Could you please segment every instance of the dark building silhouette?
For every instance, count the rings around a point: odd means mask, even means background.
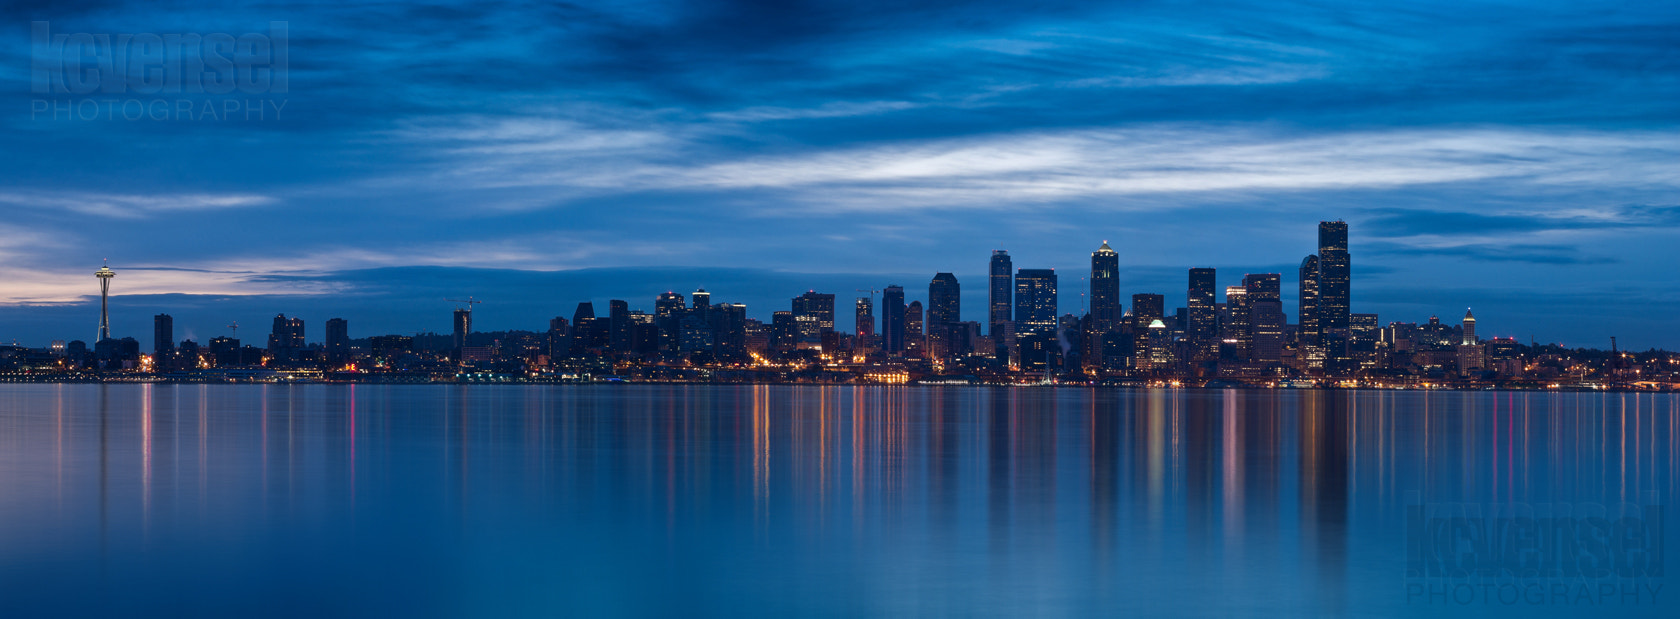
[[[925,333],[924,328],[924,312],[922,303],[919,301],[913,301],[907,307],[905,314],[905,327],[907,346],[912,338],[917,338]]]
[[[223,336],[210,339],[208,344],[211,357],[216,367],[234,367],[242,364],[240,340]]]
[[[1014,315],[1017,334],[1038,333],[1055,335],[1057,316],[1057,278],[1053,269],[1019,269],[1016,274],[1015,301]]]
[[[1249,313],[1249,323],[1250,361],[1259,364],[1271,364],[1281,361],[1285,320],[1281,305],[1281,275],[1275,274],[1248,274],[1244,280]]]
[[[818,322],[821,332],[831,332],[834,328],[834,303],[835,295],[808,291],[808,292],[792,299],[792,312],[795,317],[807,316],[815,318]]]
[[[772,321],[770,330],[769,343],[772,350],[779,352],[786,352],[794,349],[797,345],[797,324],[791,311],[777,311],[772,313]]]
[[[1350,296],[1351,271],[1347,223],[1340,221],[1325,221],[1319,223],[1319,311],[1321,344],[1325,349],[1326,372],[1336,376],[1352,371],[1351,356],[1348,346],[1351,311]]]
[[[1013,307],[1012,296],[1013,287],[1011,258],[1005,250],[994,250],[990,262],[989,289],[989,334],[995,338],[999,338],[1001,325],[1012,320],[1012,311]]]
[[[902,287],[895,285],[889,285],[883,290],[882,303],[882,320],[883,350],[890,354],[899,354],[905,351],[905,315],[906,309],[904,292]]]
[[[154,318],[154,360],[161,360],[168,357],[174,346],[173,333],[173,318],[167,314],[156,314]]]
[[[1111,249],[1105,240],[1099,248],[1091,254],[1090,293],[1090,316],[1096,321],[1094,330],[1099,333],[1111,331],[1118,326],[1123,315],[1120,299],[1118,276],[1118,253]]]
[[[658,346],[660,350],[676,351],[681,318],[687,311],[683,295],[669,291],[659,295],[656,300],[654,321],[658,329]]]
[[[1154,335],[1150,328],[1153,323],[1164,318],[1164,296],[1159,294],[1141,293],[1132,295],[1131,332],[1133,336],[1134,359],[1139,360],[1133,364],[1141,368],[1152,368],[1148,360]]]
[[[746,305],[737,303],[721,303],[714,306],[715,311],[711,312],[711,326],[714,333],[714,351],[720,360],[731,361],[741,361],[747,359],[746,336]]]
[[[1298,339],[1301,344],[1307,346],[1319,346],[1321,333],[1319,300],[1320,286],[1319,258],[1316,253],[1304,257],[1299,269],[1298,324]]]
[[[1216,270],[1211,268],[1191,268],[1188,273],[1188,283],[1185,332],[1186,337],[1193,349],[1192,358],[1197,361],[1208,361],[1217,358],[1218,350],[1218,331],[1216,285]]]
[[[620,352],[628,352],[632,349],[633,331],[628,303],[623,300],[609,300],[609,328],[610,346],[613,351]]]
[[[927,324],[931,326],[936,325],[945,325],[960,322],[960,285],[952,273],[937,273],[931,281],[929,287]]]
[[[691,296],[691,306],[688,313],[702,322],[709,322],[708,315],[711,309],[710,294],[702,288],[695,291]]]
[[[1242,286],[1226,286],[1225,319],[1222,324],[1222,341],[1221,359],[1240,362],[1247,361],[1250,357],[1252,343],[1251,314],[1246,287]]]
[[[295,358],[297,354],[305,345],[304,321],[299,317],[288,318],[283,314],[279,314],[273,321],[272,331],[269,337],[267,350],[272,358],[283,360],[290,360]]]
[[[469,308],[454,309],[452,324],[452,354],[455,358],[459,359],[463,350],[467,345],[467,339],[472,331],[472,320],[470,306]]]
[[[860,346],[875,334],[873,301],[870,297],[858,297],[856,301],[855,314],[855,332],[860,341]]]
[[[324,350],[328,363],[334,366],[338,366],[347,362],[349,358],[349,339],[346,319],[340,318],[333,318],[326,321],[324,331]]]

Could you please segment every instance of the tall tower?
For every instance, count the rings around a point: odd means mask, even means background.
[[[1478,343],[1476,332],[1476,320],[1469,308],[1467,310],[1462,323],[1462,345],[1474,345]]]
[[[937,273],[930,282],[929,287],[927,323],[929,327],[929,333],[933,332],[932,326],[956,323],[960,321],[960,285],[952,273]]]
[[[1096,320],[1097,332],[1104,333],[1111,331],[1117,326],[1122,314],[1119,298],[1118,269],[1118,253],[1112,250],[1105,239],[1099,248],[1091,254],[1090,295],[1091,295],[1090,314]]]
[[[1318,254],[1311,254],[1304,258],[1299,268],[1298,325],[1298,339],[1301,344],[1309,346],[1317,346],[1320,342],[1320,266]]]
[[[1012,261],[1006,250],[994,250],[990,262],[989,287],[989,324],[990,334],[995,338],[1000,336],[1001,324],[1012,320],[1013,299]]]
[[[110,281],[115,275],[114,271],[109,269],[107,262],[100,270],[96,271],[95,276],[99,279],[101,290],[101,309],[99,325],[98,341],[102,341],[110,338],[108,315],[108,297]]]
[[[1015,307],[1014,311],[1017,333],[1029,333],[1054,334],[1057,324],[1057,278],[1053,269],[1018,269],[1016,274]]]
[[[883,348],[885,352],[895,354],[904,352],[905,342],[905,317],[906,309],[904,291],[902,287],[897,285],[889,285],[883,290],[882,303],[883,312],[882,323]]]
[[[1217,328],[1216,289],[1215,284],[1216,270],[1211,268],[1193,268],[1188,271],[1187,312],[1186,336],[1195,348],[1193,359],[1197,361],[1217,359],[1219,338]]]
[[[1351,267],[1348,246],[1348,225],[1341,221],[1324,221],[1319,224],[1318,244],[1319,280],[1319,327],[1321,334],[1321,343],[1326,349],[1326,371],[1333,375],[1350,373],[1351,358],[1348,346],[1351,311],[1350,306]]]

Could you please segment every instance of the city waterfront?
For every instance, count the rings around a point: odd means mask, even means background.
[[[1680,395],[1644,393],[714,385],[346,385],[0,384],[0,609],[5,615],[396,616],[1176,615],[1387,616],[1420,613],[1466,616],[1673,616],[1680,593],[1663,588],[1664,537],[1680,472]],[[1582,544],[1499,546],[1455,533],[1509,515],[1580,524]]]

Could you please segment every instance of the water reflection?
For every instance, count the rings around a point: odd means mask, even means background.
[[[1414,503],[1667,503],[1680,476],[1676,397],[1650,394],[1333,392],[711,386],[593,388],[132,385],[8,385],[0,399],[0,599],[27,613],[184,612],[188,614],[528,614],[561,608],[581,614],[1097,614],[1125,610],[1215,616],[1283,611],[1311,614],[1572,614],[1577,608],[1415,606],[1405,599],[1405,506]],[[1608,610],[1660,616],[1675,606],[1663,605]]]

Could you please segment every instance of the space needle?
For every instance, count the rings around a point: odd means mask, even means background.
[[[110,282],[116,273],[108,267],[108,260],[105,265],[94,274],[100,283],[101,291],[101,310],[99,324],[99,337],[97,341],[102,341],[109,339],[108,304],[108,298]]]

